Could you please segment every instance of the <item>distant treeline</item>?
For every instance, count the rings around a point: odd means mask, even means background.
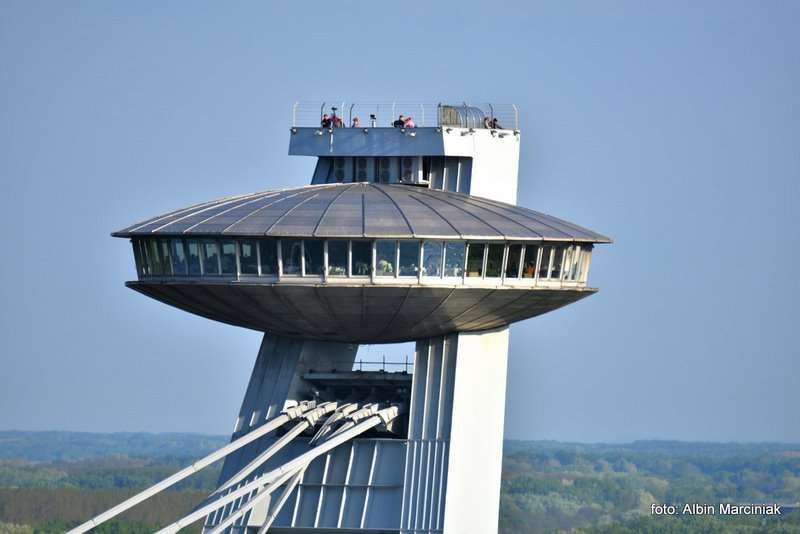
[[[120,455],[135,457],[157,458],[166,456],[181,457],[199,457],[221,447],[229,441],[230,437],[180,433],[108,433],[110,434],[54,431],[40,432],[14,431],[0,431],[0,459],[20,459],[35,462],[74,461]]]
[[[800,445],[775,444],[695,443],[649,441],[615,445],[509,441],[505,443],[500,513],[500,534],[529,534],[571,532],[587,534],[679,533],[800,534],[800,511],[783,518],[651,517],[651,503],[781,502],[794,503],[800,499]],[[131,494],[162,479],[228,441],[227,437],[184,434],[103,434],[0,432],[0,533],[25,534],[61,532],[119,502]],[[122,534],[153,532],[188,511],[217,485],[219,463],[180,483],[172,490],[138,506],[94,532]]]
[[[94,489],[138,489],[147,487],[165,478],[191,463],[195,458],[179,458],[167,456],[156,458],[132,458],[125,456],[112,456],[103,458],[73,462],[65,462],[33,463],[22,460],[10,460],[0,461],[0,487],[11,488],[71,488]],[[172,489],[179,490],[189,489],[210,491],[216,487],[221,467],[220,461],[176,484]]]
[[[613,525],[633,530],[591,530],[591,532],[638,532],[637,528],[655,528],[670,525],[670,532],[706,532],[703,521],[669,522],[671,518],[655,517],[648,523],[651,503],[674,503],[770,502],[795,503],[800,499],[800,446],[781,444],[698,444],[698,451],[692,451],[692,444],[671,442],[642,442],[620,445],[559,444],[552,442],[507,442],[504,457],[500,524],[502,534],[528,534]],[[708,523],[716,529],[720,518],[710,518]],[[731,521],[720,524],[723,529],[733,528]]]
[[[14,489],[0,488],[0,522],[10,525],[33,525],[37,532],[63,532],[110,508],[134,494],[134,491],[117,489],[85,490],[70,488],[48,489]],[[93,532],[112,532],[116,533],[153,532],[181,517],[199,503],[209,494],[204,491],[165,491],[124,513],[114,521]],[[199,526],[192,531],[200,532]],[[4,527],[0,524],[0,534]]]

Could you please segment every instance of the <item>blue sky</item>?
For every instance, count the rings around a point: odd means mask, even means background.
[[[693,440],[800,440],[800,353],[797,330],[800,169],[800,4],[792,2],[407,2],[231,3],[209,2],[71,2],[5,1],[0,6],[0,230],[5,245],[0,270],[0,428],[105,431],[181,431],[227,433],[231,428],[260,342],[259,334],[182,313],[124,288],[123,282],[135,277],[129,244],[108,233],[151,215],[226,195],[308,183],[314,161],[286,156],[291,102],[299,99],[479,101],[514,102],[523,110],[519,203],[582,224],[613,237],[616,243],[596,250],[590,280],[601,292],[580,303],[512,327],[505,435],[512,438],[606,441],[658,438]]]

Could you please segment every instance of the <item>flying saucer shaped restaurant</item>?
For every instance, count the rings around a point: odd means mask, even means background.
[[[514,205],[466,194],[398,184],[354,182],[315,185],[228,197],[165,214],[115,232],[114,236],[132,238],[138,277],[127,286],[160,301],[213,320],[286,336],[347,342],[400,342],[451,333],[494,329],[547,312],[595,293],[586,282],[593,244],[611,242],[607,237],[557,218]]]

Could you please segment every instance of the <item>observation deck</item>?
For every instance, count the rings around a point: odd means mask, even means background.
[[[163,302],[218,321],[293,337],[350,342],[396,342],[461,331],[475,331],[499,327],[561,307],[595,292],[586,285],[593,244],[609,242],[609,238],[569,222],[525,208],[463,194],[405,185],[355,182],[324,184],[226,198],[166,214],[113,233],[117,237],[132,237],[138,279],[127,286]]]

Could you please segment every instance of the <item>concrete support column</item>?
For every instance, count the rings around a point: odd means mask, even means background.
[[[498,527],[507,364],[509,333],[507,327],[496,330],[474,333],[464,333],[418,341],[416,351],[403,499],[402,534],[451,534],[496,533]]]

